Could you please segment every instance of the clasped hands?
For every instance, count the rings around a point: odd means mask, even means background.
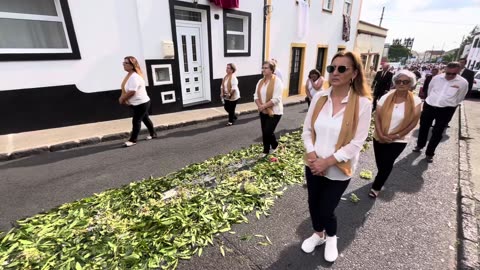
[[[310,169],[313,175],[322,176],[326,175],[326,171],[330,166],[328,163],[327,159],[317,157],[315,153],[312,152],[307,155],[308,166]]]
[[[402,137],[398,134],[393,134],[383,135],[384,134],[380,135],[380,138],[387,143],[391,143],[396,140],[401,138]]]
[[[268,108],[269,107],[265,106],[265,104],[260,105],[256,106],[258,107],[258,112],[262,112]]]

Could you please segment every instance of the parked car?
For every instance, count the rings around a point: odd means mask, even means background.
[[[475,91],[480,92],[480,70],[479,73],[478,71],[474,77],[474,80],[472,88],[472,91]]]

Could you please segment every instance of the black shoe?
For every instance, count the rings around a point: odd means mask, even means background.
[[[412,152],[419,153],[421,152],[421,148],[417,147],[415,147],[412,151]]]
[[[426,158],[425,158],[428,163],[432,163],[433,161],[433,156],[426,155]]]

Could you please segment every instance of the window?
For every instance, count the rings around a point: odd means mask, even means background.
[[[190,21],[201,22],[201,13],[199,12],[187,10],[179,9],[176,8],[174,12],[176,21],[177,20],[181,20]]]
[[[323,0],[323,10],[332,12],[333,10],[333,1],[335,0]]]
[[[316,69],[319,70],[322,75],[326,75],[324,73],[324,67],[326,63],[327,49],[328,48],[318,48],[317,55]]]
[[[344,4],[344,13],[345,15],[349,15],[350,17],[351,13],[352,5],[352,0],[343,0],[345,1]]]
[[[224,18],[224,52],[225,56],[250,56],[250,52],[251,42],[250,38],[251,32],[251,14],[244,12],[229,10],[225,10],[223,20]]]
[[[170,64],[164,64],[160,65],[152,65],[152,72],[153,84],[156,85],[160,85],[173,84],[173,82],[172,69]]]
[[[176,102],[175,91],[168,91],[166,92],[161,92],[162,104],[171,103]]]
[[[476,48],[479,47],[479,43],[478,45],[480,39],[475,39],[475,40],[473,44],[472,48]]]
[[[44,60],[67,59],[80,59],[80,56],[68,7],[68,0],[0,0],[0,60],[8,61],[17,60]]]

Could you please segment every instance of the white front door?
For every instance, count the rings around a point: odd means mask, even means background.
[[[182,22],[176,21],[177,36],[178,56],[182,90],[183,104],[187,104],[199,102],[206,100],[204,78],[202,47],[203,43],[202,36],[202,31],[201,24],[197,24],[188,22]]]

